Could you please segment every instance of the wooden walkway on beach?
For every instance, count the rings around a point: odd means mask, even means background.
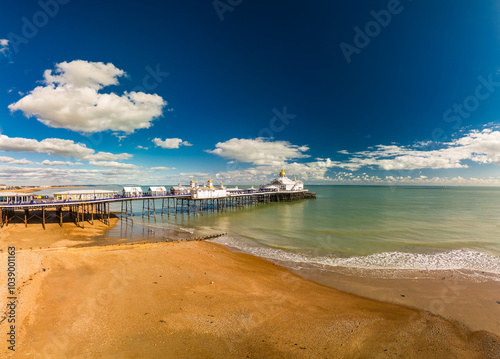
[[[198,215],[205,211],[222,212],[232,209],[243,208],[259,204],[275,202],[286,202],[310,198],[316,198],[316,194],[305,191],[278,191],[276,192],[256,192],[232,194],[227,197],[194,199],[189,194],[154,196],[122,197],[88,200],[39,202],[35,203],[28,203],[0,204],[0,228],[17,219],[27,226],[30,219],[39,219],[44,229],[48,217],[55,217],[61,227],[65,218],[69,217],[72,222],[83,228],[85,222],[93,224],[96,219],[109,226],[111,213],[110,204],[121,203],[121,217],[127,219],[133,217],[133,202],[142,201],[142,216],[156,216],[157,212],[156,203],[161,200],[161,206],[157,206],[161,215],[183,213]]]

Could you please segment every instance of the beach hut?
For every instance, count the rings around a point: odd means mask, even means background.
[[[140,197],[143,195],[142,188],[140,187],[123,187],[122,194],[123,197]]]
[[[168,194],[168,193],[165,187],[161,186],[157,187],[149,187],[147,191],[147,195],[152,196],[164,196]]]

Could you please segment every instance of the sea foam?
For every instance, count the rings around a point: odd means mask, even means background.
[[[364,256],[339,257],[332,255],[324,255],[318,256],[313,253],[307,253],[302,251],[286,250],[260,246],[244,243],[229,236],[224,236],[214,241],[218,243],[234,247],[244,252],[271,260],[290,262],[297,264],[303,264],[371,270],[425,270],[429,271],[448,270],[459,270],[475,272],[485,272],[493,275],[493,279],[500,280],[500,258],[487,254],[468,249],[460,249],[428,254],[397,252],[385,252],[372,254]]]

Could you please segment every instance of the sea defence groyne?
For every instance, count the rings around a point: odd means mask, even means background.
[[[57,222],[61,227],[65,221],[73,222],[78,226],[84,228],[86,222],[92,226],[95,220],[100,221],[109,226],[111,214],[110,205],[114,203],[121,205],[121,210],[112,214],[118,215],[125,220],[133,219],[134,215],[133,209],[142,206],[142,216],[173,215],[181,214],[196,215],[202,215],[206,212],[222,212],[276,202],[286,202],[316,198],[316,194],[304,191],[287,191],[239,193],[217,198],[194,198],[190,195],[170,195],[125,197],[119,196],[112,198],[88,200],[62,201],[52,200],[34,203],[0,203],[0,228],[13,222],[23,223],[27,226],[30,221],[40,223],[44,229],[47,222]]]

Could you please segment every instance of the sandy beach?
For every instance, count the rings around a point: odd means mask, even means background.
[[[345,271],[309,269],[303,268],[294,272],[313,281],[351,293],[386,302],[404,305],[424,310],[465,324],[473,330],[485,330],[500,336],[500,281],[486,279],[479,281],[474,281],[464,276],[458,271],[425,271],[411,272],[404,274],[399,278],[391,278],[371,277],[341,273]]]
[[[351,294],[307,280],[276,264],[242,253],[234,253],[223,247],[209,242],[166,242],[92,247],[73,247],[87,242],[107,228],[101,223],[82,229],[66,222],[61,229],[57,224],[49,224],[46,232],[38,225],[10,225],[0,230],[0,263],[6,269],[0,271],[0,283],[7,283],[7,246],[16,245],[16,277],[18,302],[16,312],[16,354],[7,349],[7,320],[1,320],[0,329],[4,336],[0,353],[1,357],[32,358],[344,358],[494,358],[500,356],[500,338],[489,332],[472,328],[453,320],[402,305],[374,300]],[[338,280],[342,289],[349,289],[348,280]],[[0,303],[5,309],[7,298],[5,289]],[[358,282],[353,288],[362,287]]]

